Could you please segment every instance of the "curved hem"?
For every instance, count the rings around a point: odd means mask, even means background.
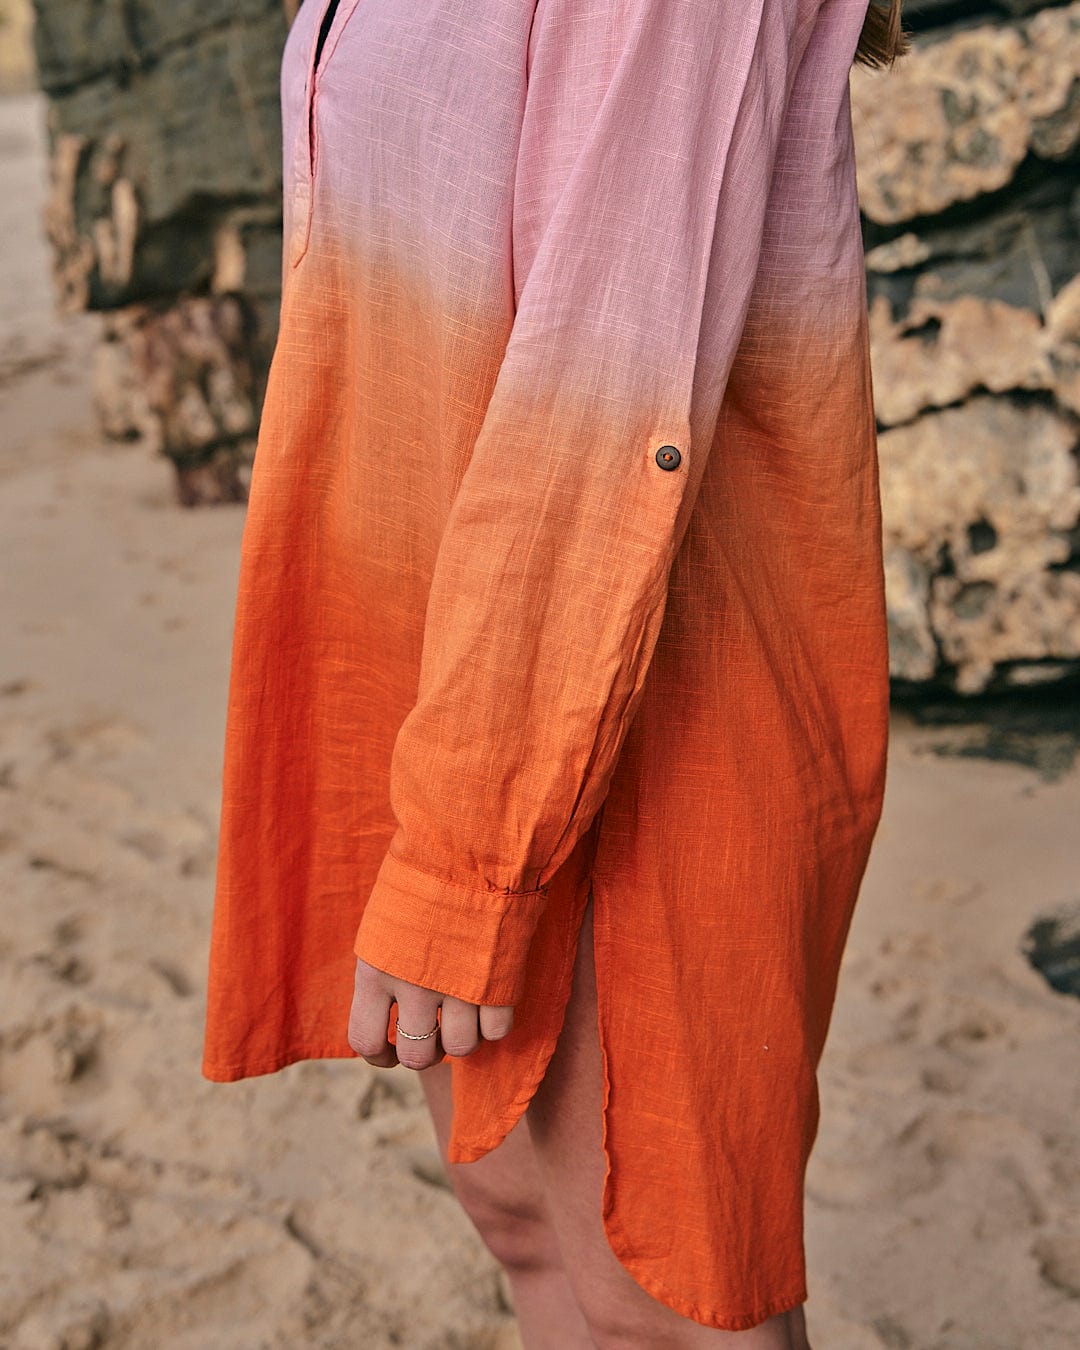
[[[603,1084],[602,1107],[602,1146],[605,1162],[602,1205],[602,1226],[613,1254],[638,1286],[651,1296],[680,1315],[700,1324],[722,1330],[748,1330],[764,1322],[770,1317],[790,1310],[805,1302],[809,1295],[804,1278],[791,1294],[778,1296],[750,1311],[728,1313],[705,1309],[687,1300],[661,1283],[638,1272],[631,1244],[614,1214],[610,1189],[613,1161],[609,1143],[608,1119],[611,1082],[605,1040],[605,1023],[601,1013],[602,983],[597,966],[597,1030],[600,1046]],[[593,891],[603,890],[604,880],[594,868]],[[594,937],[594,965],[596,961],[596,945]]]
[[[717,1329],[738,1331],[750,1329],[765,1322],[769,1317],[794,1309],[807,1300],[808,1292],[805,1283],[799,1286],[797,1293],[773,1299],[752,1312],[728,1314],[702,1309],[698,1305],[687,1302],[658,1281],[644,1277],[635,1270],[633,1256],[627,1252],[625,1234],[612,1217],[605,1215],[602,1220],[612,1251],[637,1284],[646,1292],[681,1315],[701,1324]]]
[[[201,1075],[209,1081],[221,1083],[239,1081],[246,1078],[274,1073],[295,1063],[310,1060],[341,1059],[361,1059],[351,1047],[340,1042],[334,1042],[299,1046],[281,1051],[266,1059],[251,1061],[236,1061],[222,1064],[204,1059],[200,1068]]]
[[[447,1159],[450,1164],[465,1164],[479,1160],[499,1146],[510,1131],[522,1117],[545,1074],[550,1058],[550,1053],[530,1076],[495,1125],[493,1135],[487,1140],[452,1140],[448,1146]]]
[[[591,874],[585,874],[581,879],[575,892],[575,917],[563,956],[563,966],[568,975],[563,979],[564,996],[555,1033],[548,1041],[546,1051],[542,1053],[505,1112],[499,1117],[492,1134],[482,1139],[474,1138],[470,1140],[456,1138],[452,1133],[447,1150],[449,1163],[467,1163],[476,1161],[495,1149],[522,1117],[544,1077],[562,1031],[571,992],[573,963],[592,880]]]

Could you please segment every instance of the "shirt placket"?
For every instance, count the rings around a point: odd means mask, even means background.
[[[335,0],[321,0],[318,17],[313,29],[305,82],[302,123],[294,144],[290,178],[292,185],[292,227],[290,242],[290,267],[296,267],[306,253],[310,239],[314,198],[314,183],[318,159],[318,137],[317,108],[321,75],[343,28],[360,0],[338,0],[321,52],[317,56],[319,35],[328,10]]]

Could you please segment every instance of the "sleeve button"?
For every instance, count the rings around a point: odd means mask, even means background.
[[[662,445],[657,451],[655,456],[656,462],[662,469],[669,470],[676,468],[680,462],[681,458],[680,451],[673,445]]]

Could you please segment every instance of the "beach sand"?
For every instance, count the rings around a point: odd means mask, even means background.
[[[107,443],[96,429],[89,379],[97,320],[54,315],[39,213],[44,190],[42,104],[35,94],[0,100],[0,216],[6,247],[0,258],[0,844],[0,1341],[5,1350],[333,1347],[506,1350],[519,1344],[499,1273],[447,1188],[417,1081],[407,1070],[376,1071],[359,1060],[311,1062],[238,1084],[209,1084],[199,1070],[230,633],[243,507],[186,510],[174,503],[171,466],[137,444]],[[923,726],[896,712],[885,811],[851,934],[822,1073],[822,1123],[808,1178],[809,1322],[816,1350],[1065,1350],[1080,1343],[1080,1000],[1053,992],[1022,955],[1022,935],[1036,917],[1080,896],[1080,775],[934,751],[943,740],[960,745],[973,731]]]

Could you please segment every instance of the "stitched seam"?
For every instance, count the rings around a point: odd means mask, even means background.
[[[508,897],[547,896],[548,886],[544,885],[532,890],[516,891],[488,883],[486,887],[476,886],[450,879],[446,879],[426,871],[403,859],[390,848],[387,855],[392,858],[395,864],[412,872],[441,887],[452,887],[478,897],[487,897],[501,895]]]

